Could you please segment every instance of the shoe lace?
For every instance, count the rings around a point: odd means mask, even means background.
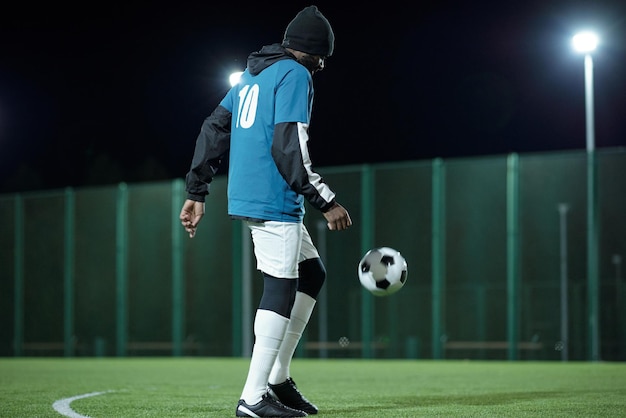
[[[306,399],[298,389],[296,384],[294,380],[291,378],[288,379],[289,384],[294,391],[303,399],[306,400]]]
[[[264,394],[266,395],[263,395],[263,399],[269,404],[277,408],[288,410],[292,409],[288,407],[272,397],[268,394]]]

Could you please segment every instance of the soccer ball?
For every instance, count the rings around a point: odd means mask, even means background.
[[[358,268],[358,276],[362,286],[376,296],[387,296],[397,292],[403,287],[407,279],[408,267],[406,260],[397,250],[387,247],[380,247],[372,249],[365,254],[359,263]]]

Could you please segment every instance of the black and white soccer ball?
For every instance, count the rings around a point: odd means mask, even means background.
[[[389,247],[380,247],[369,250],[363,257],[359,263],[358,268],[358,276],[362,286],[376,296],[387,296],[397,292],[403,287],[406,282],[408,273],[408,266],[406,261],[399,251]]]

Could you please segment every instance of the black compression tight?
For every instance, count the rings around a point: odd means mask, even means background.
[[[325,267],[319,258],[302,261],[299,265],[299,279],[292,279],[278,278],[263,272],[264,282],[263,294],[259,304],[259,309],[269,310],[275,312],[284,317],[289,318],[295,299],[296,290],[302,292],[316,299],[320,291],[325,280],[326,274]]]
[[[284,317],[289,318],[294,302],[298,283],[298,279],[293,279],[277,278],[263,272],[264,282],[263,294],[258,308],[261,309],[273,311]]]
[[[326,270],[320,258],[312,258],[299,263],[299,274],[298,291],[302,292],[310,296],[314,299],[316,299],[324,283],[326,276]]]

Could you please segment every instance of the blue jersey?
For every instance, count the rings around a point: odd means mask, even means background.
[[[313,91],[311,76],[303,66],[292,60],[281,60],[264,69],[260,74],[253,77],[247,69],[242,76],[239,84],[232,88],[220,104],[232,113],[228,195],[228,209],[230,215],[276,221],[300,221],[304,215],[303,196],[292,190],[279,171],[271,154],[275,124],[283,122],[300,122],[308,125],[310,119]]]
[[[228,195],[228,212],[232,217],[265,221],[301,222],[304,215],[304,200],[308,200],[315,208],[325,211],[332,207],[335,195],[313,169],[307,146],[309,125],[314,94],[311,74],[279,45],[266,47],[248,58],[248,66],[239,83],[228,92],[212,115],[206,119],[198,139],[191,169],[187,176],[187,189],[190,199],[201,200],[208,191],[208,185],[216,171],[222,155],[229,153]]]

